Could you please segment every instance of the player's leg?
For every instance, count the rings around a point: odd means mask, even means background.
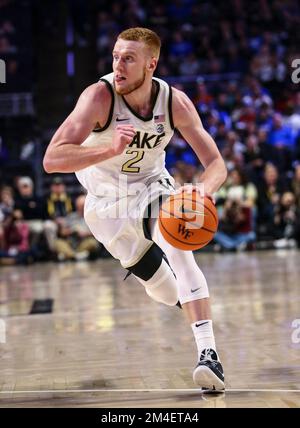
[[[205,277],[195,261],[193,253],[189,251],[182,251],[175,248],[166,241],[160,232],[158,224],[155,219],[150,219],[150,226],[153,239],[157,244],[165,253],[177,279],[179,300],[192,329],[196,342],[198,353],[198,364],[194,371],[193,377],[195,382],[204,389],[215,390],[224,390],[224,381],[223,370],[218,358],[213,330],[209,293]]]
[[[153,299],[158,302],[173,306],[178,302],[178,292],[176,279],[169,265],[164,258],[164,254],[160,247],[153,243],[152,245],[140,259],[137,263],[127,268],[145,288],[146,293]]]
[[[120,261],[121,265],[133,274],[136,278],[144,287],[147,294],[156,301],[168,305],[176,305],[178,298],[177,282],[174,275],[167,262],[165,261],[163,251],[153,242],[145,237],[143,227],[143,219],[138,217],[115,218],[104,218],[101,202],[90,197],[87,204],[89,209],[85,209],[85,220],[90,230],[96,239],[104,245],[111,255]],[[109,213],[105,217],[109,217]]]

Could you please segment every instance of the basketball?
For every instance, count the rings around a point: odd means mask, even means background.
[[[184,191],[178,194],[171,195],[161,206],[159,214],[159,224],[160,230],[165,239],[173,246],[182,250],[196,250],[205,246],[213,239],[218,227],[218,218],[216,208],[210,198],[201,196],[195,189],[191,194]]]

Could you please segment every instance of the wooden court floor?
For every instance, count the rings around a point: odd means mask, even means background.
[[[123,281],[126,272],[111,258],[96,261],[58,264],[52,263],[37,264],[25,267],[7,266],[0,269],[0,407],[166,407],[170,408],[191,407],[300,407],[300,327],[300,283],[300,252],[296,250],[276,250],[278,251],[220,254],[198,253],[196,257],[207,278],[211,294],[215,333],[219,352],[225,369],[226,393],[214,396],[202,395],[193,384],[191,373],[196,361],[196,351],[191,330],[179,308],[165,306],[152,301],[145,293],[143,288],[131,277]]]

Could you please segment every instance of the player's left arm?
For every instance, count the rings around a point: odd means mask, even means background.
[[[206,194],[211,194],[217,191],[227,178],[227,170],[223,159],[213,139],[203,127],[201,120],[192,102],[186,94],[172,87],[173,98],[172,96],[172,110],[174,126],[193,149],[205,170],[201,176],[201,181],[204,185],[204,190]]]

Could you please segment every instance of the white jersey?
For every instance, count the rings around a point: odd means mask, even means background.
[[[161,177],[170,177],[165,167],[165,148],[173,135],[174,129],[171,110],[172,92],[168,84],[161,79],[153,78],[157,90],[153,110],[150,116],[146,118],[140,116],[132,110],[122,95],[117,94],[114,88],[113,78],[114,74],[110,73],[100,79],[108,86],[112,96],[112,103],[108,120],[104,127],[94,129],[88,137],[81,145],[86,146],[96,146],[107,147],[112,144],[113,132],[118,124],[132,124],[137,134],[121,154],[76,172],[76,176],[81,184],[91,195],[100,196],[118,187],[122,186],[122,182],[127,185],[137,182],[141,182],[147,185],[153,183]]]

